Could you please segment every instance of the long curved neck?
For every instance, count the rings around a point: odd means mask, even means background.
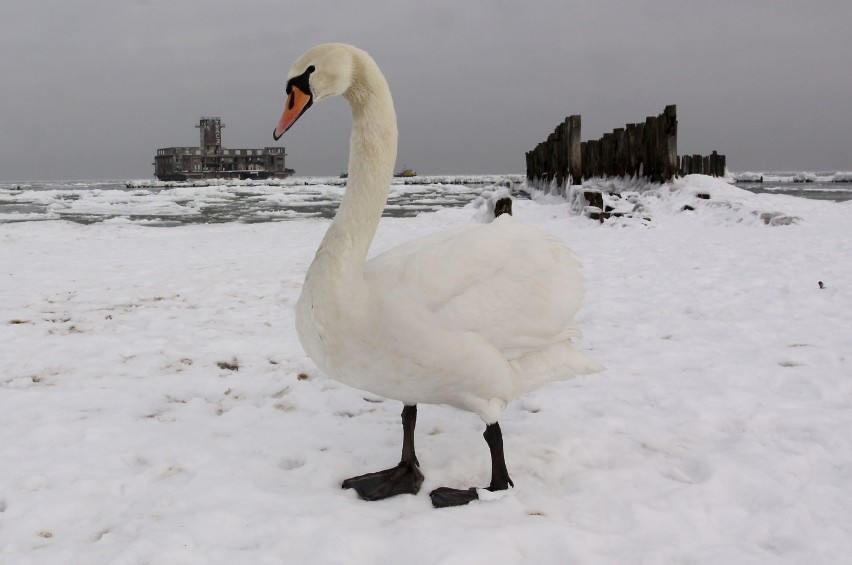
[[[358,51],[353,58],[354,66],[353,83],[344,95],[352,109],[352,124],[347,189],[336,215],[317,253],[317,262],[323,257],[351,276],[361,276],[368,251],[386,203],[396,158],[397,144],[397,123],[391,95],[386,80],[374,62],[366,53]]]

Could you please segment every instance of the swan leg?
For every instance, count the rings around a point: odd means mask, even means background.
[[[505,461],[500,424],[496,422],[487,426],[483,435],[490,449],[492,465],[492,475],[490,485],[485,489],[491,491],[507,490],[510,486],[514,486],[513,482],[509,476]],[[464,505],[479,498],[475,487],[463,490],[441,487],[432,491],[430,495],[434,508]]]
[[[417,494],[425,477],[420,471],[414,447],[414,431],[416,423],[417,409],[416,405],[405,405],[402,412],[403,434],[403,444],[401,461],[396,467],[347,479],[342,484],[342,489],[354,488],[362,499],[370,501],[379,500],[400,494]]]

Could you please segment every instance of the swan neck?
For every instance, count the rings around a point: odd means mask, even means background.
[[[343,261],[359,267],[361,272],[387,200],[388,191],[392,180],[397,148],[397,123],[391,95],[386,80],[372,59],[360,51],[354,59],[353,83],[344,95],[351,107],[352,123],[347,188],[343,199],[324,242],[335,245],[331,251]]]

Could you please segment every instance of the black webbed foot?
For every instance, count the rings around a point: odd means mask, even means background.
[[[478,489],[474,488],[464,489],[455,489],[447,487],[440,487],[430,492],[430,497],[434,508],[441,508],[465,505],[475,500],[480,500]],[[495,492],[502,490],[507,490],[507,487],[488,487],[484,490]]]
[[[343,489],[354,489],[362,499],[370,501],[380,500],[401,494],[417,494],[425,478],[415,464],[402,461],[396,467],[347,479],[342,484]]]
[[[472,488],[464,490],[445,487],[440,487],[430,492],[430,497],[434,508],[440,508],[465,505],[479,498],[477,492],[477,488]]]
[[[492,476],[490,485],[485,490],[493,492],[506,490],[511,486],[515,485],[509,476],[506,466],[503,452],[502,435],[499,424],[495,422],[487,426],[484,436],[490,448],[492,463]],[[430,495],[434,507],[439,508],[465,505],[480,498],[476,488],[463,490],[441,487],[432,491]]]

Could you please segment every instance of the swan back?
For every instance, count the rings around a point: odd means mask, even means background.
[[[415,240],[376,257],[367,263],[366,275],[369,286],[381,295],[397,297],[408,308],[421,308],[436,316],[442,327],[435,330],[475,332],[508,359],[578,336],[580,332],[573,326],[573,318],[580,306],[583,294],[583,283],[578,264],[570,251],[556,238],[536,228],[516,221],[512,216],[502,215],[490,224],[473,224]]]

